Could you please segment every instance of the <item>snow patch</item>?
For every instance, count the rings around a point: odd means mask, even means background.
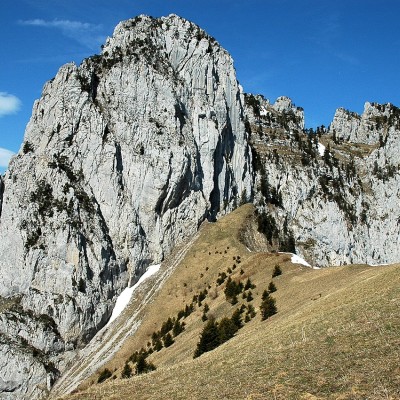
[[[306,261],[297,255],[296,254],[292,254],[291,261],[294,264],[301,264],[308,267],[311,267],[311,265]]]
[[[326,147],[321,143],[318,143],[318,151],[321,157],[324,156],[325,151]]]
[[[369,266],[374,267],[383,266],[387,266],[391,264],[383,263],[381,264],[366,264]]]
[[[261,107],[260,110],[260,116],[267,116],[268,114],[268,112],[266,108],[265,107]]]
[[[121,294],[118,297],[116,303],[109,321],[106,326],[108,326],[119,316],[129,303],[130,300],[133,293],[141,283],[149,277],[157,272],[160,268],[160,264],[149,266],[145,273],[142,275],[136,284],[123,290]]]
[[[279,254],[284,254],[291,255],[291,262],[294,264],[301,264],[305,266],[310,267],[314,269],[321,269],[318,267],[314,267],[309,264],[309,263],[299,256],[295,254],[291,253],[283,252],[279,252]]]

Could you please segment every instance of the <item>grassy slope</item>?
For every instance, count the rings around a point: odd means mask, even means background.
[[[114,359],[106,366],[114,372],[117,379],[91,385],[97,377],[81,386],[81,391],[66,398],[71,399],[334,399],[363,399],[400,398],[400,265],[383,267],[351,266],[314,270],[290,263],[290,257],[283,254],[249,252],[239,239],[244,221],[248,227],[253,211],[251,205],[246,205],[214,224],[205,224],[197,241],[151,304],[137,334],[128,340]],[[202,307],[185,320],[187,328],[170,347],[148,357],[158,367],[155,372],[127,379],[119,379],[124,362],[132,352],[146,345],[152,332],[159,329],[162,321],[173,316],[201,290],[211,285],[206,302],[210,307],[210,313],[218,319],[225,315],[230,316],[237,306],[226,303],[222,285],[216,289],[217,274],[234,265],[233,256],[241,255],[241,262],[234,271],[233,278],[238,278],[240,268],[244,270],[243,281],[249,277],[258,286],[252,290],[257,316],[237,333],[235,337],[218,348],[193,360],[192,356],[203,325],[201,319]],[[258,308],[262,291],[267,287],[275,264],[280,264],[284,274],[273,279],[279,291],[273,294],[277,301],[278,314],[266,321],[261,321]]]

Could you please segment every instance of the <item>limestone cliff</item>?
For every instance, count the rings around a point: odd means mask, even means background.
[[[61,67],[55,78],[45,85],[40,99],[34,104],[32,117],[27,127],[23,146],[6,173],[0,225],[0,294],[3,299],[13,299],[2,309],[0,329],[1,340],[0,391],[16,398],[33,398],[50,386],[63,368],[62,353],[84,346],[109,318],[116,298],[123,289],[137,279],[148,265],[160,262],[178,242],[194,234],[201,222],[233,209],[242,193],[251,194],[252,183],[251,160],[244,123],[243,94],[236,78],[231,57],[216,41],[195,25],[176,16],[158,19],[142,16],[120,23],[104,46],[100,55],[84,60],[80,66],[69,64]],[[18,365],[22,366],[18,374],[13,374]]]
[[[251,139],[257,172],[255,201],[259,211],[259,226],[268,236],[271,248],[299,252],[314,266],[324,266],[357,263],[379,264],[396,262],[400,259],[399,246],[400,230],[399,219],[400,181],[398,155],[400,143],[400,110],[392,105],[366,104],[364,113],[360,116],[342,109],[338,109],[328,131],[323,126],[315,131],[304,131],[304,120],[296,114],[291,104],[277,116],[275,108],[262,98],[247,96],[248,129],[252,130]]]

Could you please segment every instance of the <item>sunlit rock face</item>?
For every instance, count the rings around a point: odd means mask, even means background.
[[[343,109],[337,110],[329,129],[322,127],[316,132],[304,131],[304,119],[300,110],[287,99],[284,103],[279,99],[274,105],[260,96],[247,95],[246,113],[253,151],[256,159],[255,203],[262,217],[261,224],[269,237],[271,248],[297,252],[315,266],[326,266],[353,263],[384,264],[400,261],[399,241],[400,235],[400,181],[398,156],[400,148],[400,109],[390,104],[382,105],[366,102],[364,113],[360,115]],[[276,107],[276,103],[286,105]]]
[[[11,299],[1,317],[0,332],[4,342],[1,347],[0,390],[14,398],[34,398],[45,386],[50,386],[63,368],[62,354],[84,345],[108,320],[116,298],[123,289],[137,279],[148,265],[160,262],[176,244],[194,234],[205,218],[212,220],[236,207],[240,195],[252,196],[252,162],[244,123],[243,94],[238,84],[230,55],[199,27],[174,15],[158,19],[142,16],[120,23],[103,47],[100,55],[84,60],[80,66],[68,64],[61,67],[55,78],[45,84],[41,98],[34,105],[21,150],[11,163],[0,189],[1,209],[0,232],[0,296]],[[17,325],[6,323],[11,317],[18,320]],[[18,364],[23,372],[12,376]],[[25,336],[16,328],[24,325]]]

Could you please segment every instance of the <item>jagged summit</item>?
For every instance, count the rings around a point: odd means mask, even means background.
[[[354,112],[349,111],[343,108],[339,108],[335,114],[330,129],[330,133],[335,133],[338,139],[357,143],[377,144],[389,134],[388,129],[392,131],[392,136],[395,130],[400,129],[400,109],[390,103],[382,104],[366,102],[364,106],[364,112],[360,115]]]

